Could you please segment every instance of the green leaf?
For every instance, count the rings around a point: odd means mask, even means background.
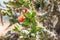
[[[36,16],[36,12],[33,11],[32,13],[32,17],[35,17]]]
[[[3,1],[4,4],[9,4],[7,2]]]
[[[36,27],[33,23],[31,26],[31,31],[32,33],[36,33]]]
[[[41,27],[37,27],[37,31],[41,31],[43,29]]]
[[[11,22],[9,23],[14,23],[12,24],[17,23],[17,20],[13,18],[8,20]]]
[[[7,12],[2,12],[2,14],[3,16],[7,15]]]
[[[19,1],[20,4],[24,4],[25,2],[22,0]]]
[[[20,26],[17,26],[12,30],[20,32],[19,27]]]
[[[29,3],[25,2],[27,3],[24,3],[24,6],[28,8],[29,8]]]
[[[25,17],[30,19],[31,18],[31,14],[32,13],[28,12],[26,14],[25,12]]]
[[[23,23],[25,25],[29,25],[30,24],[29,20],[25,19]]]
[[[23,4],[19,2],[15,3],[17,2],[9,2],[9,5],[11,5],[15,7],[18,7],[22,5]]]

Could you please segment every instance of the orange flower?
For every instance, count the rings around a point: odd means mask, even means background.
[[[25,17],[22,15],[18,17],[18,21],[21,22],[23,22]]]

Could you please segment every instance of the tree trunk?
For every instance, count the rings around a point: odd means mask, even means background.
[[[1,22],[3,26],[3,17],[1,13],[0,15],[1,17]]]

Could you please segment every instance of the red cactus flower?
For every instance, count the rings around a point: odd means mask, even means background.
[[[18,17],[18,21],[21,22],[23,22],[25,17],[22,15]]]
[[[23,11],[25,13],[29,10],[26,8],[24,8]]]

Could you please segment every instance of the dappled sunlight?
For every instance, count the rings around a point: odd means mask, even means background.
[[[4,35],[6,32],[5,31],[7,30],[5,30],[9,25],[11,23],[7,22],[6,22],[2,25],[0,21],[0,36]]]

